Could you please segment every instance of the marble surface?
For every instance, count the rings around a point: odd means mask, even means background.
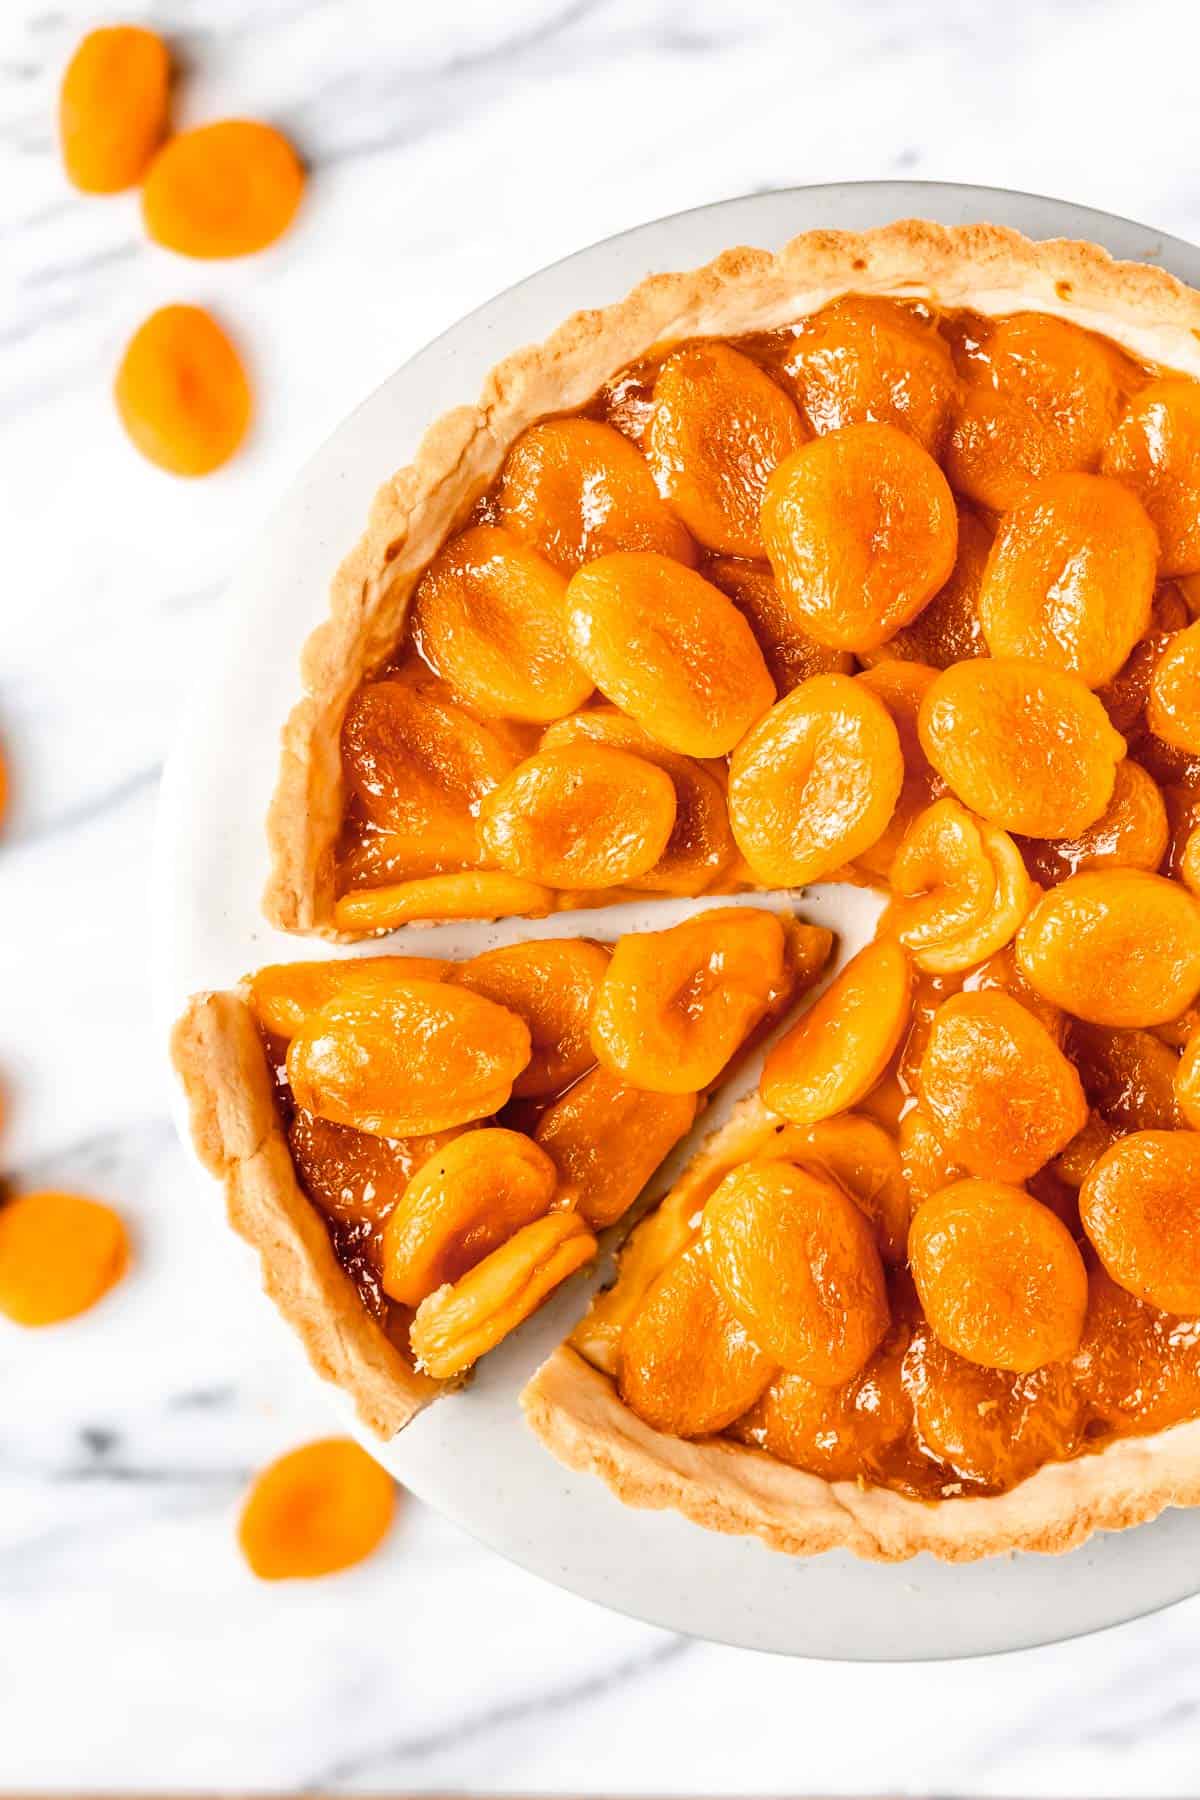
[[[167,31],[188,74],[178,110],[185,120],[250,111],[286,125],[314,167],[311,196],[293,235],[247,264],[188,264],[144,245],[132,197],[86,202],[65,188],[53,150],[53,97],[60,67],[92,7],[6,0],[0,6],[0,557],[4,571],[0,725],[16,791],[0,854],[0,1164],[16,1181],[76,1184],[120,1204],[137,1235],[137,1272],[95,1315],[53,1333],[0,1332],[0,1789],[283,1788],[622,1792],[974,1792],[990,1794],[1188,1795],[1200,1776],[1200,1601],[1088,1641],[980,1664],[862,1669],[786,1663],[676,1639],[574,1601],[502,1563],[413,1501],[383,1556],[340,1579],[286,1590],[257,1586],[235,1555],[231,1529],[247,1474],[273,1451],[328,1428],[329,1415],[212,1227],[170,1123],[146,988],[148,867],[158,773],[240,552],[305,458],[351,405],[440,327],[530,269],[625,225],[714,198],[799,182],[895,175],[979,181],[1060,194],[1200,237],[1193,92],[1200,18],[1191,0],[846,0],[827,10],[768,0],[461,0],[452,8],[351,0],[173,0],[134,10]],[[170,298],[212,305],[245,347],[261,402],[253,441],[235,466],[205,484],[176,484],[139,461],[117,430],[107,391],[121,344],[147,311]]]

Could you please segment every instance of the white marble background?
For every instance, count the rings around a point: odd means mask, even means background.
[[[978,1664],[865,1669],[796,1665],[674,1639],[559,1595],[480,1549],[414,1502],[382,1557],[339,1580],[282,1590],[255,1585],[233,1552],[232,1525],[246,1474],[276,1449],[327,1428],[328,1417],[209,1226],[169,1124],[146,990],[148,865],[158,773],[235,557],[303,460],[353,403],[445,323],[529,270],[620,227],[711,199],[800,182],[899,175],[1021,186],[1127,213],[1184,236],[1200,236],[1196,93],[1200,16],[1194,0],[615,0],[174,0],[129,10],[166,30],[189,74],[179,102],[183,120],[247,111],[284,124],[315,169],[301,224],[278,249],[246,264],[190,265],[143,243],[132,197],[86,202],[63,184],[51,133],[56,78],[92,7],[49,0],[0,0],[0,725],[17,789],[0,855],[0,1164],[21,1181],[77,1183],[120,1204],[138,1236],[138,1272],[96,1315],[55,1333],[26,1336],[0,1323],[0,1788],[478,1789],[605,1792],[968,1792],[1003,1795],[1188,1795],[1200,1788],[1200,1602],[1086,1642]],[[138,460],[116,428],[108,387],[123,340],[153,305],[180,297],[213,305],[247,348],[261,405],[253,444],[233,468],[204,484],[176,484]]]

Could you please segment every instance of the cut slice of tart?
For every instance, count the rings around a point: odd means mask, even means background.
[[[819,973],[832,947],[831,933],[758,906],[710,909],[673,928],[605,942],[566,936],[518,942],[462,960],[392,956],[270,966],[230,990],[196,995],[175,1028],[171,1052],[189,1099],[194,1145],[207,1168],[224,1182],[231,1223],[259,1254],[266,1289],[304,1342],[315,1368],[351,1395],[364,1422],[387,1438],[534,1311],[554,1288],[593,1258],[598,1234],[624,1217],[727,1070]]]

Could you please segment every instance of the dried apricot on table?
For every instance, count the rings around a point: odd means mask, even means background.
[[[382,987],[370,984],[347,988],[307,1018],[287,1049],[287,1076],[298,1105],[322,1117],[391,1139],[436,1131],[492,1115],[508,1101],[514,1080],[530,1061],[531,1043],[528,1027],[516,1014],[458,985],[411,980]]]
[[[449,978],[524,1018],[531,1035],[531,1060],[514,1082],[513,1093],[518,1098],[539,1097],[560,1093],[592,1067],[595,1057],[588,1035],[595,1000],[609,963],[608,951],[597,943],[577,938],[516,943],[482,953],[454,967]]]
[[[725,908],[706,912],[663,931],[628,934],[618,941],[598,992],[591,1024],[591,1042],[601,1063],[620,1080],[649,1091],[676,1094],[695,1093],[712,1084],[753,1028],[787,992],[786,935],[780,919],[761,909]]]
[[[914,618],[949,578],[955,565],[957,518],[952,494],[936,461],[914,440],[889,424],[856,424],[813,440],[783,461],[768,480],[762,506],[762,535],[779,588],[803,629],[833,648],[871,652]]]
[[[836,1482],[883,1476],[889,1452],[902,1442],[912,1424],[912,1411],[901,1380],[902,1350],[908,1334],[899,1331],[888,1338],[859,1374],[840,1386],[818,1385],[796,1374],[779,1374],[747,1413],[737,1421],[729,1434],[739,1441],[756,1446],[778,1460]]]
[[[691,1128],[697,1112],[697,1095],[659,1094],[632,1087],[601,1067],[594,1068],[548,1108],[538,1122],[534,1138],[554,1159],[563,1189],[571,1191],[581,1214],[596,1231],[611,1225],[629,1209],[667,1154]]]
[[[392,1525],[396,1501],[395,1485],[385,1470],[349,1438],[328,1438],[305,1445],[277,1459],[257,1475],[244,1504],[238,1527],[239,1545],[254,1574],[265,1580],[313,1578],[341,1571],[365,1559],[380,1545]]]
[[[908,948],[918,968],[930,974],[948,974],[967,969],[1000,951],[1012,940],[1036,895],[1018,848],[1008,834],[974,816],[956,800],[943,797],[913,819],[893,857],[889,873],[892,899],[879,924],[880,934],[894,936]]]
[[[935,1014],[920,1066],[919,1082],[922,1101],[951,1157],[974,1175],[993,1175],[1003,1181],[1020,1182],[1036,1173],[1073,1138],[1086,1122],[1088,1108],[1079,1076],[1043,1025],[1010,994],[994,991],[961,993],[945,1000]]]
[[[1108,869],[1073,876],[1044,895],[1030,912],[1016,939],[1016,957],[1023,975],[1040,994],[1080,1018],[1099,1025],[1134,1027],[1162,1024],[1184,1012],[1200,991],[1200,903],[1179,884],[1140,870]]]
[[[963,803],[990,823],[1027,836],[1061,838],[1080,832],[1099,818],[1112,798],[1116,767],[1125,754],[1125,741],[1110,725],[1102,704],[1076,676],[1027,659],[987,658],[960,663],[942,672],[926,691],[919,719],[920,738],[931,763]]]
[[[1149,690],[1147,720],[1151,730],[1168,745],[1200,755],[1200,621],[1172,636],[1154,667]]]
[[[728,1307],[766,1352],[785,1369],[822,1385],[835,1386],[857,1374],[877,1347],[889,1326],[889,1307],[880,1254],[869,1221],[839,1185],[788,1162],[757,1159],[727,1174],[705,1205],[701,1232],[711,1275]]]
[[[863,422],[884,423],[906,431],[933,455],[939,454],[958,382],[950,349],[931,314],[890,299],[853,295],[833,302],[801,323],[784,365],[796,386],[803,411],[814,430],[822,434]]]
[[[877,1083],[909,1026],[911,999],[911,970],[905,950],[893,940],[881,940],[860,950],[766,1056],[758,1091],[769,1107],[794,1123],[808,1125],[854,1107]]]
[[[1087,1277],[1083,1260],[1068,1230],[1051,1210],[1020,1189],[997,1181],[970,1178],[938,1190],[918,1209],[910,1229],[908,1256],[923,1308],[938,1342],[970,1361],[985,1367],[1025,1373],[1074,1355],[1082,1332],[1087,1300]]]
[[[1142,1301],[1172,1314],[1200,1315],[1200,1131],[1139,1131],[1122,1138],[1096,1162],[1080,1189],[1080,1216],[1085,1231],[1111,1278]]]
[[[1200,570],[1200,394],[1193,380],[1168,377],[1150,382],[1131,401],[1105,446],[1101,463],[1104,473],[1127,485],[1137,494],[1157,529],[1161,550],[1161,573],[1165,576],[1187,575]]]
[[[760,366],[727,344],[700,342],[683,346],[666,359],[655,382],[653,408],[647,434],[647,455],[658,489],[697,540],[718,553],[754,558],[763,556],[759,519],[764,486],[773,469],[808,435],[792,400]]]
[[[433,981],[443,978],[447,965],[444,959],[402,956],[382,956],[268,965],[245,978],[251,1005],[260,1025],[277,1037],[290,1038],[301,1028],[308,1016],[332,999],[349,984],[359,985],[376,979],[381,985],[415,978]]]
[[[443,1284],[455,1282],[521,1228],[548,1213],[557,1185],[557,1171],[549,1156],[521,1132],[487,1127],[456,1136],[425,1162],[411,1180],[384,1227],[382,1250],[383,1286],[391,1297],[414,1308]]]
[[[675,822],[675,787],[666,771],[637,756],[605,745],[582,741],[564,748],[543,750],[519,765],[481,804],[481,825],[484,848],[491,859],[513,874],[564,889],[600,889],[631,882],[654,867],[664,853]]]
[[[534,548],[565,575],[597,557],[618,551],[655,551],[693,565],[697,553],[686,528],[662,501],[644,457],[619,431],[600,421],[565,417],[529,427],[514,443],[503,465],[496,494],[496,522]]]
[[[868,663],[899,658],[942,670],[959,661],[988,654],[980,617],[980,598],[985,570],[993,541],[992,532],[974,512],[960,503],[957,508],[958,529],[955,562],[950,577],[910,623],[862,658]]]
[[[290,143],[278,130],[257,121],[229,119],[181,132],[169,140],[151,163],[142,191],[142,216],[148,236],[162,246],[188,256],[204,259],[235,257],[259,251],[278,239],[291,223],[301,199],[305,181],[304,170]]]
[[[988,560],[980,597],[980,620],[991,656],[1032,658],[1076,675],[1091,689],[1112,681],[1149,625],[1157,571],[1158,543],[1154,527],[1135,495],[1115,481],[1096,475],[1063,472],[1036,483],[1003,520]]]
[[[335,903],[333,922],[337,930],[364,933],[389,931],[407,923],[459,919],[490,919],[509,916],[538,917],[548,912],[553,902],[553,890],[536,882],[496,870],[436,875],[344,893]]]
[[[1109,867],[1124,867],[1157,871],[1168,847],[1169,823],[1163,795],[1154,779],[1137,763],[1128,758],[1117,765],[1111,799],[1099,819],[1072,837],[1057,839],[1022,839],[1020,848],[1033,875],[1044,885],[1053,885],[1078,872]]]
[[[167,130],[170,71],[169,53],[163,40],[151,30],[125,25],[90,31],[78,44],[64,73],[59,95],[59,139],[65,171],[72,184],[86,193],[114,193],[137,184]]]
[[[705,577],[731,599],[750,626],[780,698],[812,675],[830,672],[853,673],[855,664],[851,652],[830,648],[808,634],[800,625],[791,606],[782,597],[768,564],[723,557],[707,563]]]
[[[129,1242],[121,1217],[108,1206],[73,1193],[43,1190],[19,1194],[0,1206],[0,1313],[22,1326],[37,1327],[62,1322],[89,1310],[118,1282],[129,1264]]]
[[[623,1401],[646,1423],[673,1436],[694,1437],[722,1430],[752,1405],[776,1372],[771,1358],[751,1339],[743,1324],[730,1310],[713,1282],[702,1247],[694,1244],[674,1259],[650,1287],[621,1336],[619,1386]]]
[[[883,703],[852,677],[830,674],[811,677],[776,704],[743,739],[731,756],[728,796],[730,820],[735,840],[758,880],[771,885],[797,885],[818,880],[861,854],[883,835],[898,801],[904,778],[904,762],[897,729]]]
[[[413,635],[417,648],[431,667],[485,714],[543,724],[575,710],[588,697],[593,684],[572,657],[566,634],[564,603],[566,588],[563,576],[546,560],[512,534],[497,527],[477,524],[449,541],[434,558],[418,584],[413,601]]]
[[[210,473],[230,459],[243,441],[251,416],[251,395],[246,375],[234,346],[213,318],[201,308],[173,304],[154,312],[137,330],[125,350],[114,382],[115,401],[124,429],[137,449],[151,462],[173,474],[195,477]]]
[[[567,632],[575,657],[601,691],[669,750],[705,758],[724,756],[774,701],[774,687],[749,625],[728,598],[704,578],[671,558],[648,552],[626,552],[598,558],[572,577],[565,597]]]

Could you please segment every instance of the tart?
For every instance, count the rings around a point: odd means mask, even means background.
[[[269,919],[290,932],[353,940],[420,922],[538,916],[665,894],[691,899],[850,880],[880,891],[879,933],[768,1049],[757,1087],[629,1236],[614,1284],[524,1391],[525,1416],[554,1455],[604,1478],[619,1496],[801,1554],[842,1546],[875,1558],[1059,1549],[1200,1498],[1200,298],[1162,271],[1114,261],[1094,246],[909,221],[864,234],[808,233],[776,255],[741,248],[698,271],[658,277],[497,366],[478,404],[445,416],[376,499],[366,535],[335,577],[330,617],[309,642],[270,817]],[[413,1114],[404,1046],[421,1036],[395,993],[459,984],[392,973],[391,1017],[340,1058],[338,1003],[279,1060],[249,988],[196,1000],[175,1041],[203,1146],[310,1348],[388,1432],[489,1341],[461,1325],[495,1258],[538,1228],[582,1260],[598,1225],[624,1219],[651,1169],[638,1162],[610,1215],[592,1219],[561,1168],[536,1220],[498,1204],[478,1263],[422,1295],[434,1257],[381,1308],[315,1215],[293,1121],[308,1113],[378,1144],[475,1125],[520,1133],[521,1037],[479,1013],[435,1110]],[[689,956],[633,938],[619,943],[589,1005],[586,1041],[602,1070],[662,1099],[707,1093],[775,1004],[740,1031],[710,964],[721,1054],[692,1036]],[[470,1132],[405,1179],[436,1191]],[[586,1156],[621,1154],[604,1123],[583,1121]],[[452,1347],[420,1328],[429,1302]],[[586,1074],[550,1108],[576,1106]]]

